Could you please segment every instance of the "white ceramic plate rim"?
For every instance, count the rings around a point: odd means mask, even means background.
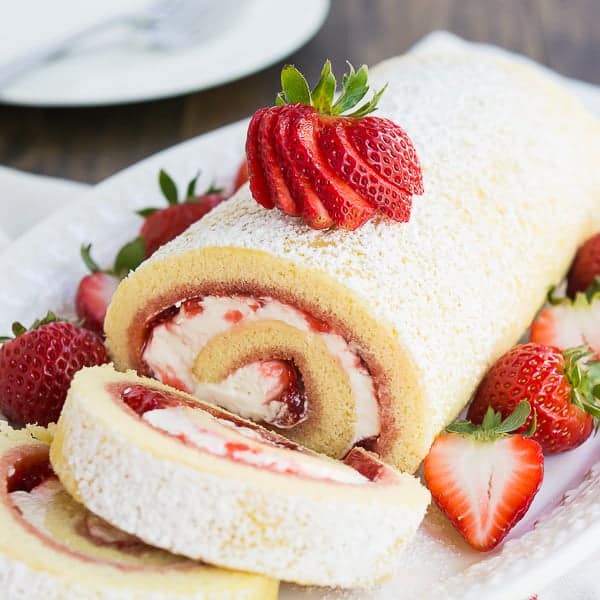
[[[287,0],[248,0],[242,18],[234,22],[222,35],[210,39],[204,44],[170,54],[119,49],[102,53],[70,57],[26,75],[0,91],[0,102],[15,105],[48,107],[69,106],[97,106],[149,101],[207,89],[241,78],[274,64],[307,42],[321,27],[329,11],[330,0],[303,0],[302,4]],[[219,49],[240,48],[240,52],[219,54]],[[91,82],[91,92],[85,89],[85,77]],[[254,40],[269,39],[269,43],[250,43]],[[106,80],[106,85],[98,87],[98,80]],[[137,82],[137,87],[132,87],[131,77]]]

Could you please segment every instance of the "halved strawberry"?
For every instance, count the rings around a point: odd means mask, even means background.
[[[258,134],[258,141],[260,149],[260,153],[261,163],[270,192],[271,202],[285,213],[292,216],[300,215],[301,209],[291,195],[284,178],[279,162],[277,153],[275,147],[275,142],[273,133],[280,113],[271,109],[264,113],[261,121]]]
[[[80,281],[75,295],[75,308],[82,325],[100,335],[104,335],[103,324],[108,306],[121,279],[131,270],[135,269],[144,259],[145,246],[141,238],[136,238],[121,249],[117,255],[114,266],[110,269],[101,269],[91,256],[91,244],[82,245],[80,249],[81,257],[90,271],[89,275],[84,276]]]
[[[595,282],[596,278],[600,276],[600,233],[598,233],[586,241],[578,250],[567,276],[567,295],[573,299],[578,292],[584,292]]]
[[[278,94],[275,107],[258,111],[251,121],[246,146],[253,194],[258,203],[270,208],[273,203],[290,215],[302,214],[308,225],[314,228],[324,228],[334,224],[349,230],[358,228],[378,210],[397,221],[407,221],[410,215],[411,194],[423,192],[422,175],[414,147],[405,132],[389,120],[364,116],[375,110],[384,88],[376,92],[370,100],[358,106],[369,90],[366,65],[355,71],[353,67],[342,78],[342,94],[334,101],[337,84],[330,63],[326,61],[319,81],[312,92],[301,73],[291,65],[285,66],[281,73],[282,91]],[[273,153],[271,132],[280,156]],[[270,195],[266,201],[265,186],[270,186]],[[353,162],[348,172],[348,156]]]
[[[530,341],[546,345],[554,346],[565,349],[583,345],[587,346],[593,350],[597,357],[600,357],[600,286],[594,282],[584,293],[577,292],[574,299],[555,297],[552,292],[548,295],[549,305],[542,309],[532,324],[530,331]]]
[[[543,479],[544,461],[541,447],[537,442],[520,435],[506,435],[523,425],[531,409],[527,402],[522,402],[509,417],[502,421],[500,414],[489,409],[480,427],[468,421],[459,421],[449,426],[446,431],[438,436],[424,462],[423,475],[434,501],[445,514],[468,543],[478,550],[487,551],[496,547],[527,511],[539,489]]]
[[[76,312],[81,321],[83,326],[94,331],[103,336],[103,326],[104,320],[108,306],[119,283],[119,279],[112,275],[101,272],[95,272],[84,277],[79,283],[75,299],[75,306]]]
[[[258,134],[263,116],[270,108],[264,108],[255,112],[250,122],[245,145],[248,168],[250,189],[253,197],[257,202],[267,209],[271,209],[275,206],[271,199],[271,195],[269,187],[262,164],[258,139]]]
[[[288,133],[291,121],[295,121],[302,116],[311,111],[310,107],[304,107],[306,111],[300,111],[294,106],[286,106],[281,111],[274,134],[276,149],[284,177],[289,189],[298,200],[298,204],[302,207],[302,215],[307,224],[314,229],[324,229],[333,225],[333,221],[312,187],[309,177],[301,170],[297,169],[296,157],[283,142],[288,139]]]
[[[385,214],[396,221],[407,222],[410,217],[412,201],[411,194],[386,180],[365,161],[348,139],[346,121],[339,119],[333,119],[323,123],[318,136],[319,147],[330,168],[358,193],[363,197],[368,199]]]

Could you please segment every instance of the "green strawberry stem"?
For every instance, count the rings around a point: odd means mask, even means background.
[[[114,276],[121,279],[127,275],[131,270],[135,270],[141,263],[144,260],[146,248],[144,239],[138,236],[134,239],[123,246],[117,254],[113,267],[110,269],[101,269],[91,256],[92,244],[82,245],[80,249],[81,257],[91,273],[103,273]]]
[[[174,181],[168,174],[165,170],[161,169],[159,173],[158,179],[160,188],[169,205],[174,205],[178,203],[178,190],[176,185]]]
[[[548,303],[554,306],[563,304],[572,305],[579,305],[586,304],[591,305],[597,298],[600,294],[600,276],[597,276],[591,284],[582,292],[577,292],[574,299],[564,296],[558,296],[555,294],[556,290],[556,286],[552,286],[548,291],[547,298]]]
[[[528,401],[524,400],[517,405],[512,413],[503,420],[500,412],[496,412],[491,406],[489,406],[480,425],[477,425],[467,420],[459,420],[447,426],[446,431],[450,433],[456,433],[464,436],[473,437],[480,441],[492,441],[500,437],[505,436],[521,427],[526,421],[531,411],[531,407]],[[524,437],[531,437],[535,431],[537,423],[536,415],[534,411],[532,423]]]
[[[87,268],[92,273],[102,272],[102,270],[94,260],[91,256],[91,248],[92,246],[90,242],[89,244],[82,244],[80,250],[80,254],[83,261]]]
[[[596,425],[600,423],[600,361],[588,359],[594,354],[585,346],[580,346],[563,351],[565,359],[565,375],[571,386],[571,400],[573,404],[588,413],[594,418]]]
[[[202,171],[197,172],[187,185],[185,198],[180,202],[177,185],[170,175],[164,169],[160,169],[158,178],[159,186],[169,206],[173,206],[182,203],[198,202],[199,198],[196,194],[196,189],[197,181]],[[139,216],[146,218],[162,209],[153,207],[149,207],[135,211]],[[218,188],[212,183],[209,188],[205,191],[203,195],[215,194],[219,194],[223,192],[223,188]]]
[[[26,327],[21,323],[17,321],[13,322],[11,329],[12,329],[13,336],[0,336],[0,342],[5,342],[18,337],[26,332],[34,330],[48,324],[60,321],[64,321],[66,320],[59,317],[51,311],[48,311],[44,317],[40,319],[36,319],[29,327]]]
[[[337,88],[337,82],[331,68],[331,62],[327,60],[322,69],[320,79],[312,91],[302,73],[292,65],[284,66],[281,73],[281,79],[282,91],[276,96],[276,105],[281,106],[288,104],[302,104],[314,107],[322,115],[341,115],[358,118],[362,117],[376,110],[379,100],[388,85],[375,92],[370,100],[358,107],[357,106],[369,91],[368,78],[368,67],[364,64],[356,71],[348,61],[349,71],[342,76],[342,89],[339,98],[334,102],[335,95]]]

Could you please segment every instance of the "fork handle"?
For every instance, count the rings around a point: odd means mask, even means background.
[[[41,65],[56,59],[61,56],[68,53],[72,47],[90,36],[118,25],[124,25],[127,21],[130,15],[121,15],[108,18],[93,25],[84,28],[58,40],[43,45],[20,57],[0,66],[0,89]]]

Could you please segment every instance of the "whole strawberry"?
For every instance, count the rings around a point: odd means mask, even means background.
[[[600,233],[598,233],[584,243],[578,250],[567,276],[567,293],[569,297],[574,298],[577,292],[585,292],[594,282],[596,278],[600,276]]]
[[[487,409],[481,425],[475,425],[469,421],[459,421],[447,427],[446,431],[437,437],[423,465],[423,477],[434,501],[468,543],[477,550],[488,551],[496,547],[527,511],[539,489],[543,479],[544,459],[541,447],[537,442],[527,436],[507,434],[522,428],[531,410],[527,402],[521,401],[509,416],[504,419],[491,408]]]
[[[557,347],[531,343],[514,347],[499,359],[488,372],[480,384],[468,412],[468,418],[475,423],[481,423],[489,406],[505,416],[511,413],[519,402],[525,400],[532,406],[532,414],[518,431],[524,431],[535,417],[537,425],[533,438],[540,443],[545,453],[549,454],[562,452],[577,447],[589,437],[593,429],[594,419],[600,417],[600,387],[600,363],[589,360],[591,354],[585,346],[563,351]]]
[[[423,180],[419,161],[413,143],[401,127],[387,119],[365,116],[375,110],[385,88],[376,92],[370,100],[358,106],[369,90],[367,66],[363,65],[357,72],[350,64],[349,72],[343,76],[341,95],[334,100],[337,85],[330,62],[326,61],[318,84],[311,90],[301,73],[293,66],[285,66],[281,75],[282,91],[277,97],[276,106],[257,110],[249,124],[246,147],[251,192],[258,203],[269,209],[276,207],[291,216],[299,216],[313,229],[323,229],[336,225],[350,231],[362,226],[377,211],[394,220],[404,222],[409,220],[413,195],[423,193]]]
[[[159,174],[159,185],[168,203],[167,208],[147,208],[137,212],[145,219],[138,236],[145,242],[145,257],[149,257],[161,246],[176,237],[220,203],[227,198],[221,191],[212,187],[203,194],[198,196],[195,192],[197,177],[191,180],[187,187],[186,195],[183,201],[179,201],[177,187],[173,179],[162,169]]]
[[[58,419],[74,374],[83,367],[107,363],[109,359],[101,339],[94,333],[69,322],[60,320],[50,311],[44,319],[36,321],[28,330],[19,323],[13,323],[14,338],[3,338],[3,343],[0,347],[0,410],[8,420],[17,425],[36,423],[44,426]]]

